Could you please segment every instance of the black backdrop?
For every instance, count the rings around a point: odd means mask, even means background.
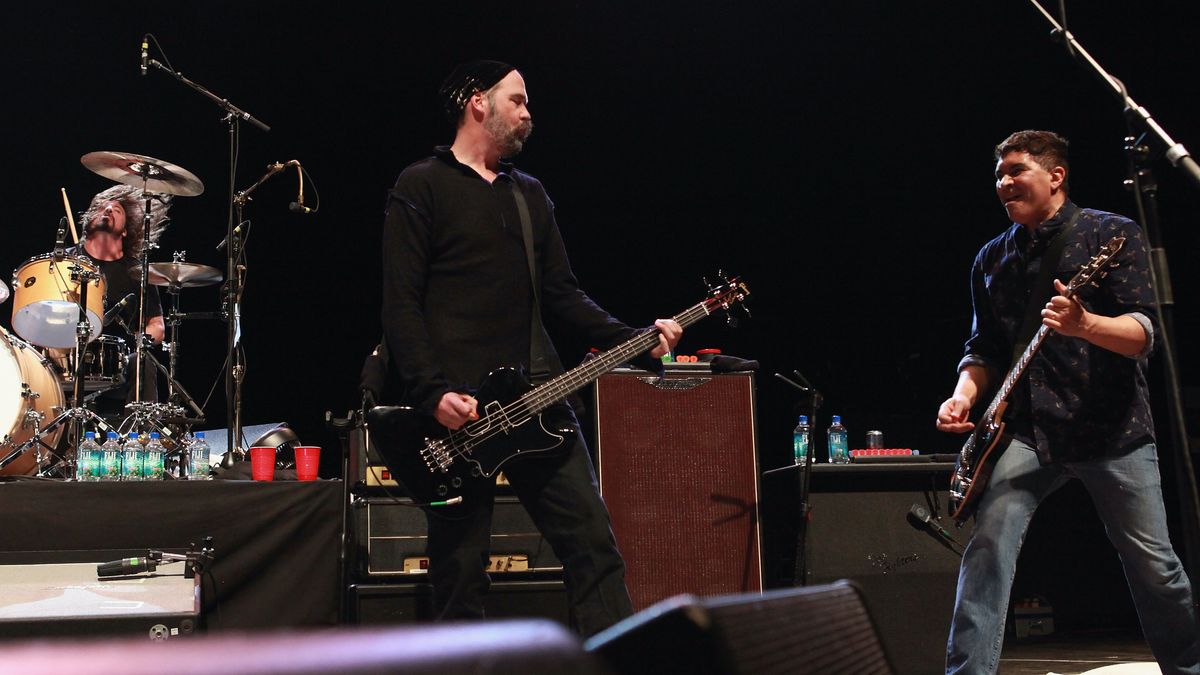
[[[10,5],[2,54],[6,76],[2,269],[51,249],[64,186],[77,210],[108,182],[82,168],[78,157],[93,150],[130,150],[180,164],[204,179],[205,194],[177,201],[158,261],[183,248],[189,260],[224,267],[214,247],[224,236],[230,177],[226,128],[215,105],[158,71],[138,77],[138,46],[143,32],[154,33],[173,66],[270,124],[270,134],[243,124],[235,186],[247,188],[271,161],[301,159],[321,192],[320,213],[309,217],[288,213],[296,175],[282,173],[257,193],[246,214],[253,221],[243,322],[249,367],[245,389],[245,423],[288,420],[306,441],[333,446],[321,423],[323,411],[352,408],[361,359],[379,338],[379,238],[384,193],[402,167],[448,139],[433,93],[446,71],[462,60],[486,56],[516,62],[526,75],[537,128],[518,164],[544,181],[554,199],[576,273],[596,300],[629,323],[644,324],[698,301],[701,276],[719,267],[742,274],[751,286],[753,318],[732,332],[715,320],[688,331],[680,351],[711,347],[763,362],[764,374],[799,368],[827,394],[821,429],[830,413],[842,413],[857,445],[866,429],[883,429],[890,444],[946,452],[959,442],[931,429],[935,408],[950,391],[970,308],[965,276],[976,248],[1007,224],[992,189],[991,147],[1013,129],[1054,128],[1073,140],[1073,194],[1080,204],[1132,214],[1132,201],[1123,190],[1122,113],[1104,89],[1048,40],[1044,22],[1026,2],[958,3],[502,3],[213,2],[80,2]],[[1200,150],[1195,14],[1181,3],[1152,0],[1112,7],[1073,2],[1070,27],[1178,139]],[[1185,384],[1198,379],[1190,347],[1197,333],[1195,304],[1198,194],[1159,160],[1163,216],[1175,283]],[[220,323],[187,323],[182,344],[182,382],[203,401],[222,364],[224,329]],[[784,463],[797,402],[789,388],[767,376],[760,379],[763,465]],[[213,287],[185,291],[184,310],[217,309]],[[225,426],[221,386],[206,408],[213,427]],[[587,346],[569,345],[570,359]]]

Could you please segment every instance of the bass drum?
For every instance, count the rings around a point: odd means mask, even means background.
[[[29,344],[0,328],[0,433],[4,434],[0,441],[0,461],[5,460],[17,448],[32,438],[38,430],[64,410],[64,396],[52,364]],[[37,456],[38,443],[34,445],[0,469],[0,475],[33,475],[38,471]],[[41,439],[47,447],[56,448],[65,427],[59,426]]]

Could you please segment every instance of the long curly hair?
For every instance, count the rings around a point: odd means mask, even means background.
[[[147,237],[143,237],[143,223],[145,211],[145,197],[142,189],[129,185],[119,184],[97,194],[93,197],[89,206],[80,218],[86,239],[87,224],[99,213],[103,210],[103,205],[109,201],[117,201],[124,208],[126,219],[125,227],[127,232],[124,247],[124,255],[135,258],[140,256]],[[167,212],[171,205],[172,195],[152,194],[148,238],[150,243],[157,243],[168,223]]]

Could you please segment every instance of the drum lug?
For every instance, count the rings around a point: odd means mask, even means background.
[[[44,414],[35,410],[27,410],[24,417],[22,428],[29,428],[40,429],[45,418]]]
[[[22,392],[21,397],[27,399],[37,399],[41,397],[40,393],[32,391],[32,390],[27,383],[22,383]]]

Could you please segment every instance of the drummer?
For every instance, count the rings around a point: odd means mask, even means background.
[[[156,195],[152,197],[148,237],[143,237],[145,199],[141,189],[124,184],[111,187],[95,195],[81,218],[83,236],[80,245],[87,257],[95,261],[104,276],[107,287],[107,309],[111,310],[113,306],[132,294],[127,303],[104,329],[103,333],[123,338],[131,351],[137,347],[130,332],[139,318],[138,291],[141,279],[139,260],[146,239],[155,243],[165,228],[167,211],[170,207],[170,195]],[[156,286],[146,288],[146,321],[140,332],[148,335],[156,346],[164,340],[165,326]],[[157,373],[151,363],[144,365],[143,400],[155,401]],[[121,399],[127,396],[130,386],[125,386],[105,393],[100,399]],[[129,364],[128,380],[133,381],[133,363]]]

